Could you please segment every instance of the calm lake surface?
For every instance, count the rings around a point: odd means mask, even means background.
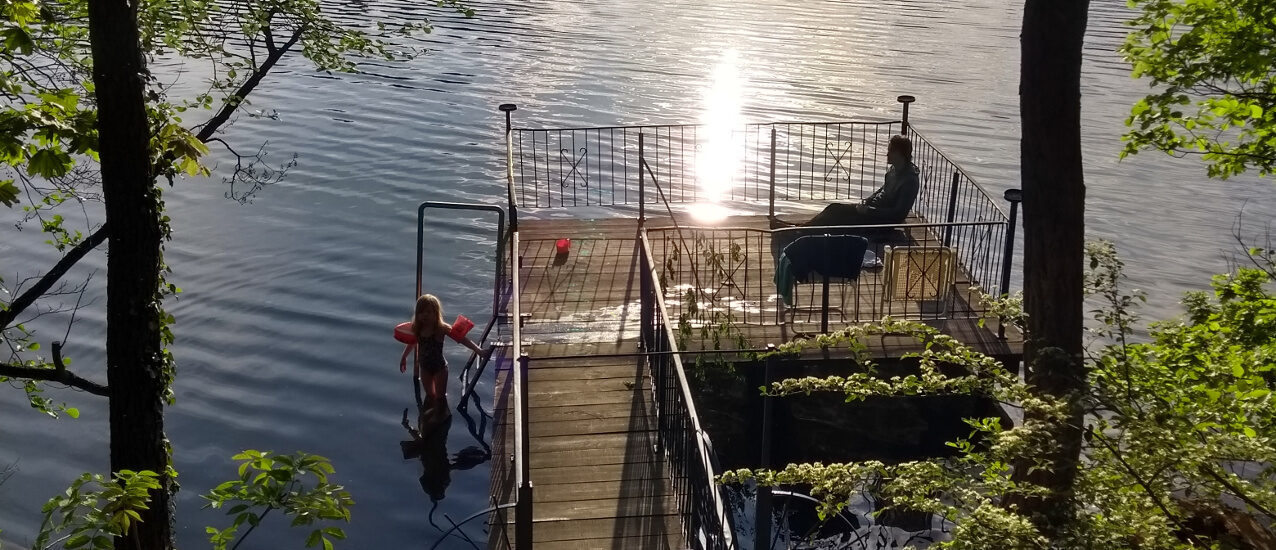
[[[280,65],[254,94],[249,111],[272,116],[244,116],[222,137],[244,151],[266,142],[276,165],[298,154],[296,168],[245,206],[226,199],[221,178],[233,163],[222,153],[214,179],[181,182],[166,194],[175,232],[166,253],[182,297],[167,304],[176,317],[177,401],[166,420],[182,488],[178,496],[178,537],[181,548],[206,548],[204,525],[228,525],[220,511],[202,510],[199,495],[236,473],[229,457],[242,449],[313,452],[329,457],[357,503],[344,548],[430,548],[448,525],[486,506],[489,464],[455,459],[457,452],[480,453],[491,429],[470,431],[462,415],[454,415],[446,446],[451,472],[439,472],[438,449],[422,460],[404,458],[399,442],[411,439],[400,420],[414,403],[410,378],[396,369],[401,347],[390,338],[390,328],[410,314],[414,288],[415,205],[424,199],[503,203],[502,102],[517,102],[516,126],[564,126],[694,122],[701,115],[714,67],[725,52],[735,50],[744,80],[743,115],[749,122],[898,118],[897,94],[916,94],[912,122],[994,193],[1017,185],[1020,3],[989,0],[768,2],[763,0],[682,2],[535,1],[510,6],[475,1],[476,18],[435,17],[436,31],[423,44],[433,52],[406,63],[372,63],[359,75],[318,75],[295,57]],[[1123,39],[1124,1],[1094,0],[1086,46],[1083,110],[1089,235],[1115,240],[1134,286],[1149,291],[1148,320],[1176,315],[1181,291],[1202,288],[1237,249],[1231,229],[1243,208],[1249,233],[1260,233],[1276,212],[1273,183],[1252,178],[1209,182],[1201,165],[1150,152],[1118,163],[1123,118],[1146,84],[1131,80],[1115,49]],[[106,412],[104,400],[78,392],[49,392],[84,412],[80,420],[51,420],[28,409],[20,389],[0,391],[0,465],[16,463],[17,472],[0,487],[0,525],[5,539],[28,544],[39,526],[39,506],[82,472],[107,470]],[[448,317],[463,312],[482,325],[490,308],[491,225],[479,217],[449,215],[430,225],[426,288],[442,297]],[[75,271],[79,278],[98,268],[89,297],[97,301],[78,315],[66,351],[81,374],[103,381],[104,255],[98,252]],[[9,229],[0,244],[0,274],[34,275],[53,262],[41,236]],[[349,21],[434,15],[411,2],[351,2],[331,8]],[[304,535],[269,520],[245,545],[253,548],[302,547]],[[36,326],[47,341],[62,338],[66,318],[47,318]],[[419,481],[425,468],[433,495],[446,494],[436,506]],[[470,543],[453,537],[439,547],[468,548]],[[450,349],[453,367],[465,359],[459,346]],[[490,378],[479,387],[490,409]]]

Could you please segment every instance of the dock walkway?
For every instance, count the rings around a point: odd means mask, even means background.
[[[655,452],[657,434],[649,380],[640,357],[534,360],[529,371],[530,475],[535,487],[533,539],[537,548],[590,549],[631,548],[660,549],[683,548],[678,512],[664,458]],[[529,355],[599,354],[634,352],[635,341],[612,345],[581,344],[530,346]]]
[[[585,249],[577,248],[567,262],[556,261],[554,227],[527,223],[522,250],[524,312],[531,314],[524,326],[524,350],[531,358],[528,373],[530,476],[535,488],[533,503],[533,541],[537,549],[679,549],[685,546],[668,464],[656,449],[658,437],[650,378],[644,359],[638,355],[637,306],[639,287],[631,259],[636,259],[636,226],[630,219],[627,235],[613,231],[603,234],[572,228],[571,238],[600,237]],[[514,448],[512,430],[505,430],[506,438],[496,442],[501,457]],[[497,388],[502,386],[510,370],[498,372]],[[509,422],[513,422],[512,410],[497,410]]]

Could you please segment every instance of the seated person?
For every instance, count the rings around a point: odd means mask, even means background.
[[[920,187],[918,167],[911,162],[912,144],[906,136],[898,135],[890,138],[887,154],[888,169],[885,175],[885,183],[860,204],[832,203],[802,226],[837,226],[887,224],[898,224],[905,220],[915,201]],[[786,227],[796,225],[773,219],[773,228]]]

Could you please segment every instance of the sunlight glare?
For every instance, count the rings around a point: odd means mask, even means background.
[[[728,210],[722,205],[716,202],[703,202],[691,205],[688,209],[690,216],[699,223],[708,225],[712,225],[725,219],[728,215]]]
[[[737,178],[744,152],[744,144],[736,132],[743,129],[742,110],[745,84],[739,66],[739,54],[734,50],[726,50],[713,72],[711,86],[703,92],[703,112],[700,118],[702,126],[701,147],[696,156],[696,172],[702,198],[710,203],[717,203],[727,196],[732,184]],[[693,206],[692,213],[700,220],[699,212],[712,216],[726,217],[725,209],[718,204]]]

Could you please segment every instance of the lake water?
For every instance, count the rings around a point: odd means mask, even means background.
[[[279,164],[298,154],[296,168],[245,206],[226,199],[220,179],[181,182],[166,194],[175,232],[166,253],[182,297],[167,304],[177,319],[178,401],[166,418],[182,489],[178,496],[178,539],[184,549],[205,546],[204,525],[227,525],[220,512],[202,510],[198,495],[235,474],[229,457],[240,450],[307,451],[328,456],[357,502],[345,548],[431,548],[443,528],[486,506],[488,464],[432,475],[430,487],[447,486],[437,508],[419,482],[427,461],[403,458],[399,442],[411,439],[399,422],[413,402],[410,378],[396,371],[399,348],[389,330],[410,314],[414,279],[415,205],[424,199],[501,203],[504,188],[501,102],[517,102],[516,125],[557,126],[692,122],[698,119],[715,64],[728,51],[736,51],[744,84],[743,115],[750,121],[898,118],[897,94],[915,94],[910,120],[994,193],[1018,185],[1018,83],[1021,4],[989,0],[772,3],[764,0],[682,2],[532,1],[510,6],[476,1],[477,18],[436,17],[436,31],[423,44],[433,52],[407,63],[372,63],[359,75],[316,74],[297,58],[286,60],[254,94],[248,111],[272,117],[241,116],[223,137],[243,151],[269,141],[270,159]],[[1119,137],[1128,107],[1144,90],[1115,53],[1128,14],[1123,1],[1094,0],[1086,45],[1083,109],[1089,235],[1115,240],[1135,287],[1149,291],[1148,319],[1175,315],[1180,292],[1205,287],[1210,274],[1228,269],[1234,219],[1242,209],[1258,233],[1276,212],[1272,182],[1249,177],[1225,182],[1208,181],[1200,164],[1149,152],[1119,163]],[[27,543],[39,527],[39,506],[81,472],[107,469],[106,404],[99,398],[68,390],[50,393],[84,411],[81,420],[51,420],[27,409],[21,390],[0,391],[0,465],[16,462],[17,472],[0,487],[0,525],[5,539]],[[426,288],[442,297],[449,317],[459,311],[482,325],[490,296],[491,228],[482,217],[448,215],[430,225],[428,247],[439,254],[426,265]],[[88,297],[97,301],[79,314],[66,351],[81,374],[102,380],[104,254],[97,253],[77,267],[76,277],[97,269]],[[53,262],[41,236],[8,230],[0,245],[0,273],[32,275]],[[432,13],[411,2],[351,2],[331,9],[351,21]],[[305,536],[270,521],[249,540],[251,548],[300,547]],[[448,456],[481,444],[456,414],[447,441]],[[53,316],[36,325],[47,341],[61,338],[67,319]],[[218,176],[227,173],[231,160],[219,153]],[[466,541],[452,538],[440,547],[469,548]],[[464,359],[457,346],[451,350],[454,365]],[[479,390],[490,396],[490,379]]]

